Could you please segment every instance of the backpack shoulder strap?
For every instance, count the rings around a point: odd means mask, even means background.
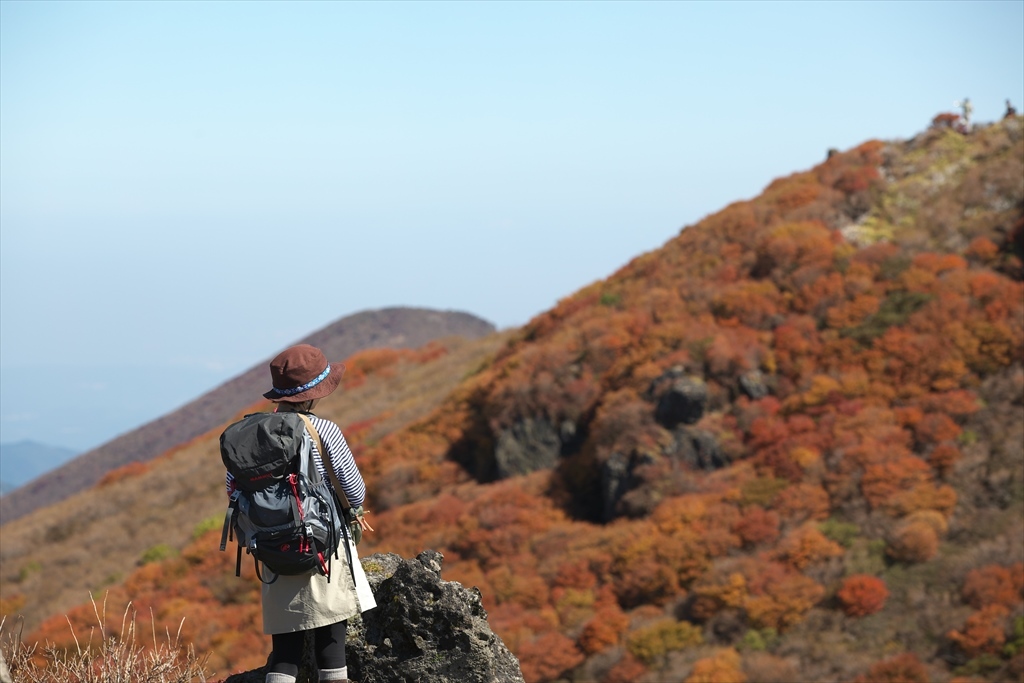
[[[322,439],[312,422],[309,416],[303,413],[297,413],[303,421],[315,441],[326,471],[329,475],[332,485],[338,496],[344,510],[350,509],[351,505],[343,489],[335,471],[331,457],[324,446]]]

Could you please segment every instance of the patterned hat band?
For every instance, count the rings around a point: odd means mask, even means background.
[[[328,364],[327,368],[318,376],[309,382],[298,387],[290,389],[279,389],[275,386],[272,390],[274,394],[281,396],[292,396],[308,390],[312,388],[327,378],[331,371],[331,366]]]

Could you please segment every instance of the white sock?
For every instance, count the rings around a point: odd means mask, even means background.
[[[265,679],[265,683],[296,683],[296,677],[288,674],[273,672],[267,672]]]
[[[335,669],[323,669],[319,670],[319,681],[323,682],[340,681],[347,681],[347,666]]]

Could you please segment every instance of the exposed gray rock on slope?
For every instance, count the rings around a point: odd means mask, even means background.
[[[518,421],[498,435],[494,456],[498,479],[502,479],[529,473],[541,469],[552,468],[557,464],[562,445],[562,441],[558,432],[546,418],[539,417],[534,419],[526,418]]]
[[[426,682],[433,683],[524,683],[518,661],[491,629],[477,589],[441,579],[442,554],[428,549],[411,561],[394,554],[375,554],[363,559],[362,563],[379,606],[350,621],[346,653],[350,680],[366,683]],[[317,675],[311,652],[311,642],[307,642],[307,656],[296,683],[316,683]],[[230,676],[224,683],[264,683],[265,668]]]
[[[659,398],[656,406],[655,417],[658,422],[670,429],[680,424],[695,424],[703,415],[708,399],[708,389],[703,380],[694,376],[684,376],[673,381]]]

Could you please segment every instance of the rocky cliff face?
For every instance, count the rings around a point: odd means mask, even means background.
[[[398,681],[441,683],[524,683],[519,663],[490,627],[477,589],[441,579],[442,554],[428,549],[411,561],[394,554],[375,554],[363,559],[362,563],[379,606],[350,621],[346,650],[349,679],[361,683],[394,683]],[[314,683],[318,680],[310,642],[297,683]],[[224,683],[263,683],[266,671],[262,668],[229,677]]]

